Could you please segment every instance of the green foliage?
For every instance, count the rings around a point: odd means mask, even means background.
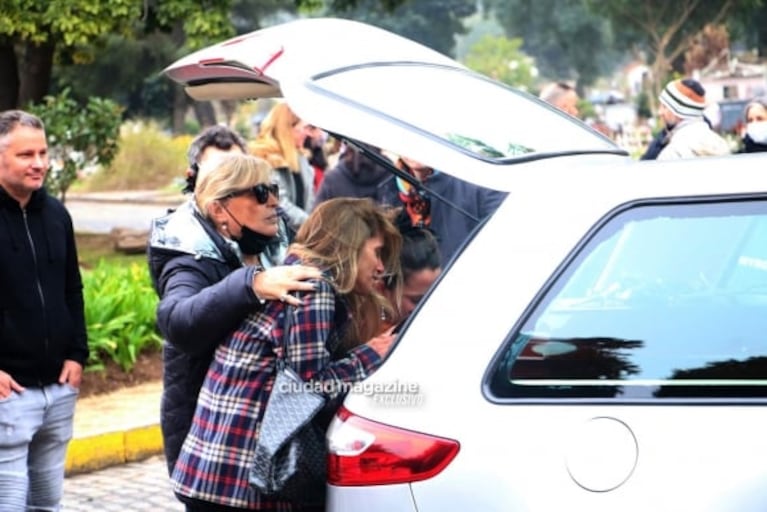
[[[180,23],[186,38],[186,51],[198,49],[234,35],[234,28],[229,16],[233,6],[233,0],[166,0],[153,3],[154,16],[161,27],[173,27],[176,23]]]
[[[101,260],[95,268],[83,271],[84,299],[90,357],[87,365],[88,369],[97,370],[102,367],[101,361],[106,357],[110,358],[124,370],[129,371],[135,363],[138,354],[145,350],[156,349],[161,346],[161,338],[156,329],[156,308],[158,300],[150,282],[147,265],[135,263],[128,265]]]
[[[652,116],[652,112],[649,99],[648,92],[643,90],[638,94],[636,98],[637,114],[638,117],[646,119],[650,119]]]
[[[187,164],[186,151],[191,140],[190,136],[172,137],[166,133],[154,122],[125,122],[120,131],[119,150],[115,158],[108,167],[103,167],[83,181],[83,189],[88,191],[156,189],[165,187],[173,183],[174,179],[183,178]]]
[[[69,96],[69,90],[65,90],[56,96],[46,96],[42,103],[29,106],[29,110],[41,118],[45,124],[52,167],[46,179],[46,186],[51,193],[57,195],[63,200],[69,187],[77,178],[79,170],[96,165],[108,165],[113,159],[118,149],[118,136],[121,119],[121,108],[111,100],[93,97],[89,99],[86,105],[81,105]]]
[[[157,33],[147,35],[135,40],[116,35],[105,37],[101,46],[78,47],[74,50],[78,55],[84,53],[92,54],[88,59],[75,56],[68,60],[68,53],[61,50],[53,69],[52,91],[70,88],[72,97],[84,103],[91,96],[107,97],[117,102],[125,108],[124,117],[131,118],[154,116],[158,118],[170,118],[173,102],[171,81],[161,75],[162,69],[177,58],[177,46],[169,35]]]
[[[362,21],[388,30],[423,44],[446,55],[454,55],[456,35],[468,32],[463,21],[477,11],[477,3],[473,0],[407,0],[392,11],[386,0],[360,0],[352,2],[355,7],[351,9],[337,10],[331,9],[323,14]]]
[[[683,63],[681,57],[689,48],[692,38],[708,24],[720,24],[726,22],[728,18],[738,19],[763,4],[763,0],[725,0],[716,2],[695,0],[643,0],[639,2],[632,0],[611,0],[607,2],[599,0],[584,0],[588,10],[610,21],[613,32],[636,42],[638,46],[648,51],[654,81],[652,85],[653,94],[656,98],[663,86],[667,81],[674,62]],[[677,68],[676,72],[683,72],[682,68]]]
[[[508,36],[522,38],[524,42],[522,50],[534,58],[543,76],[552,81],[577,80],[580,87],[591,85],[603,73],[612,71],[617,63],[617,54],[614,50],[613,35],[606,20],[589,12],[582,0],[488,0],[487,4]]]
[[[0,35],[9,36],[16,40],[31,42],[37,44],[58,41],[67,46],[86,44],[107,33],[114,32],[124,33],[130,25],[130,21],[140,17],[143,2],[136,0],[3,0],[2,9],[0,13]]]
[[[469,50],[465,58],[465,64],[471,69],[512,86],[528,91],[532,89],[537,73],[533,59],[521,52],[522,40],[518,38],[510,39],[500,36],[486,35],[473,45]]]

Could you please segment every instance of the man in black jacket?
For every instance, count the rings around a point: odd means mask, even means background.
[[[45,131],[40,119],[22,110],[0,111],[0,433],[0,500],[3,510],[57,510],[61,499],[67,445],[72,436],[75,403],[88,351],[81,280],[71,217],[59,201],[47,195],[42,187],[49,165]]]

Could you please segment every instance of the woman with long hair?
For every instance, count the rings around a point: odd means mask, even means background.
[[[307,218],[315,200],[314,189],[314,171],[305,154],[304,144],[307,134],[306,124],[294,113],[286,103],[277,103],[261,123],[258,135],[255,140],[250,143],[248,148],[250,153],[266,160],[274,169],[274,179],[281,189],[280,206],[289,228],[295,232]]]
[[[192,429],[187,437],[173,475],[175,493],[183,500],[198,504],[201,510],[292,510],[293,504],[274,496],[260,494],[248,484],[248,474],[254,459],[257,437],[274,378],[277,353],[281,353],[285,315],[290,315],[287,352],[288,364],[314,389],[321,389],[330,403],[336,403],[344,394],[338,383],[354,383],[362,380],[378,368],[394,340],[390,330],[380,334],[383,326],[382,311],[392,314],[392,305],[378,290],[385,274],[399,276],[400,234],[382,210],[368,199],[337,198],[322,203],[303,224],[290,248],[286,264],[310,265],[322,269],[322,278],[312,281],[316,289],[311,293],[298,293],[302,304],[294,308],[280,301],[270,302],[264,310],[251,313],[217,351],[200,393]]]

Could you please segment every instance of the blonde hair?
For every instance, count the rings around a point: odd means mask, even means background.
[[[265,160],[251,155],[233,154],[222,159],[217,166],[209,172],[205,173],[196,186],[194,194],[194,200],[199,210],[208,218],[208,208],[213,202],[223,199],[236,192],[247,189],[261,183],[272,183],[272,168]]]
[[[338,293],[344,295],[349,302],[352,325],[344,337],[343,346],[347,349],[366,341],[380,332],[383,325],[381,312],[386,312],[390,317],[395,313],[391,304],[381,293],[361,294],[354,290],[359,271],[358,260],[364,244],[372,237],[380,236],[384,242],[380,257],[387,272],[396,275],[395,286],[398,292],[402,287],[400,265],[401,235],[381,208],[368,198],[349,198],[339,197],[320,203],[300,228],[288,252],[299,257],[303,263],[318,266],[330,275],[330,283]]]
[[[286,103],[278,103],[271,110],[261,124],[257,138],[249,144],[248,149],[251,154],[265,159],[274,168],[288,167],[292,172],[300,173],[299,150],[296,146],[292,128],[301,121]]]

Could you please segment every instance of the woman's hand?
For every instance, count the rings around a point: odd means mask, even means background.
[[[311,279],[319,279],[322,275],[318,268],[300,265],[286,265],[272,268],[256,273],[253,282],[253,289],[257,297],[266,300],[279,300],[295,306],[302,305],[302,301],[289,293],[293,291],[314,291],[314,285],[306,280]]]
[[[366,344],[375,351],[380,357],[384,357],[389,351],[397,335],[392,333],[396,326],[394,326],[383,333],[369,340]]]

